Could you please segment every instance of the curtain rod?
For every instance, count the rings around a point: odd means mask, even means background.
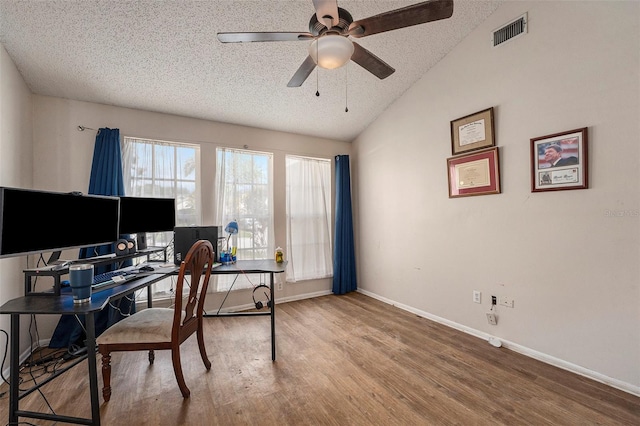
[[[91,130],[97,131],[97,129],[92,129],[94,128],[87,127],[80,125],[78,125],[77,128],[78,131]]]

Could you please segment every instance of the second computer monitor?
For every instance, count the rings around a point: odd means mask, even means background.
[[[175,226],[175,217],[176,211],[174,198],[127,197],[120,197],[120,213],[119,230],[120,234],[134,234],[142,232],[161,232],[172,231]]]
[[[153,232],[168,232],[173,231],[176,223],[176,206],[174,198],[129,197],[120,197],[120,209],[119,232],[121,235],[128,234],[137,234],[137,246],[139,250],[147,249],[146,238],[146,233]]]

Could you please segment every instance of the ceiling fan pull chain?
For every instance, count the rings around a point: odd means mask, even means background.
[[[345,112],[346,112],[350,111],[348,109],[348,63],[346,67],[345,65]]]
[[[318,67],[316,67],[316,84],[317,88],[316,95],[318,97],[320,96],[319,91],[319,76],[318,78],[319,72]],[[316,57],[319,61],[318,44],[320,43],[316,43]]]

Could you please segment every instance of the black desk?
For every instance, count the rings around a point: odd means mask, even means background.
[[[275,309],[274,286],[274,274],[284,272],[286,268],[287,262],[277,263],[273,260],[263,259],[265,260],[240,260],[233,264],[227,265],[222,265],[212,269],[212,273],[217,275],[232,274],[268,273],[270,277],[270,282],[269,282],[271,306],[268,312],[221,312],[213,314],[205,314],[204,317],[237,316],[270,315],[271,319],[271,338],[272,360],[275,361],[276,357],[275,332]]]
[[[11,314],[10,385],[9,424],[18,424],[19,417],[25,417],[79,424],[93,425],[100,426],[100,418],[98,394],[96,357],[95,314],[107,307],[110,301],[114,301],[145,287],[148,289],[148,303],[150,307],[152,302],[150,285],[167,277],[168,274],[149,274],[124,283],[122,285],[93,293],[90,303],[74,304],[72,293],[55,296],[26,296],[10,300],[0,307],[0,314]],[[91,419],[20,410],[18,401],[85,359],[85,356],[78,359],[68,367],[63,369],[21,395],[19,393],[19,365],[20,317],[23,313],[27,315],[38,314],[67,314],[85,315],[86,339],[87,354],[91,403]]]
[[[119,286],[99,291],[92,294],[91,302],[83,304],[74,304],[71,293],[47,297],[27,296],[10,300],[0,307],[0,314],[11,314],[10,385],[9,424],[18,424],[19,417],[23,417],[99,426],[100,420],[96,355],[95,314],[108,306],[109,302],[120,298],[146,287],[148,292],[148,307],[152,304],[151,284],[177,273],[177,266],[167,268],[159,268],[151,274],[126,282]],[[19,395],[19,362],[20,316],[24,314],[68,314],[85,315],[87,337],[86,341],[91,404],[91,419],[19,410],[19,400],[55,378],[82,361],[84,356],[23,394]],[[271,315],[271,333],[272,361],[276,358],[275,341],[275,319],[274,274],[285,272],[287,262],[279,264],[272,260],[242,260],[230,265],[222,265],[211,270],[214,274],[270,273],[270,300],[274,301],[269,312],[223,313],[205,315],[208,316],[247,315]]]

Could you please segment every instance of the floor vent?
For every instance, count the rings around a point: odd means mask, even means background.
[[[525,14],[516,19],[509,23],[493,31],[492,40],[492,47],[496,47],[506,42],[524,34],[527,33],[527,14]]]

